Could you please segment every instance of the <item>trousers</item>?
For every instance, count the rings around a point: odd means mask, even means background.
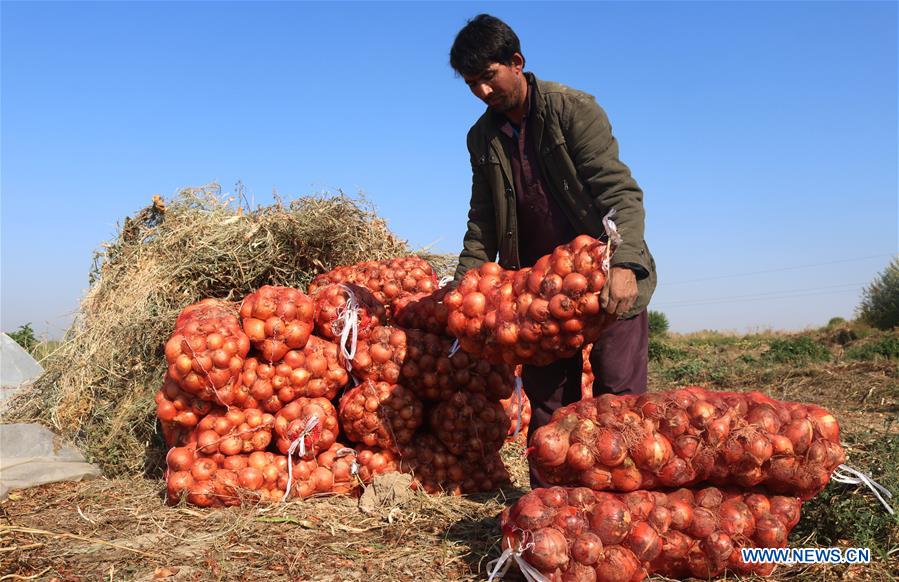
[[[645,310],[633,318],[612,321],[602,332],[598,340],[594,343],[589,358],[594,374],[593,395],[598,396],[605,393],[620,394],[643,394],[647,389],[648,357],[648,316]],[[559,408],[580,400],[583,356],[579,353],[573,357],[555,362],[546,366],[523,366],[521,375],[524,390],[530,401],[532,411],[528,432],[528,447],[536,430],[548,423],[553,413]],[[530,482],[532,488],[553,486],[543,481],[530,463]]]

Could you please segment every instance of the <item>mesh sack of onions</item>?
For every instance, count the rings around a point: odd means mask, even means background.
[[[358,466],[358,474],[363,483],[370,483],[375,475],[397,471],[400,471],[401,466],[400,457],[397,453],[387,449],[381,449],[377,447],[370,447],[363,445],[356,446],[356,459]]]
[[[180,388],[177,383],[167,373],[163,385],[156,395],[157,413],[165,442],[170,447],[179,446],[187,443],[189,435],[204,416],[213,412],[222,413],[226,410],[210,401],[197,398]]]
[[[314,278],[308,287],[308,293],[313,294],[320,288],[331,284],[352,283],[369,289],[377,301],[385,305],[390,305],[402,296],[414,293],[431,293],[437,289],[437,280],[435,272],[428,262],[416,256],[411,256],[380,261],[368,261],[349,266],[342,266]]]
[[[355,492],[362,482],[359,474],[361,467],[358,461],[357,451],[340,443],[336,443],[327,450],[318,455],[316,461],[320,467],[328,469],[332,475],[332,481],[331,491],[336,494],[349,494]]]
[[[468,271],[454,290],[447,293],[443,301],[449,312],[447,323],[448,332],[459,339],[462,350],[498,362],[531,364],[541,366],[556,360],[573,356],[587,343],[594,341],[607,321],[600,308],[599,293],[606,280],[607,245],[586,235],[581,235],[568,244],[557,247],[552,254],[540,258],[533,267],[514,271],[503,270],[497,263],[489,262]]]
[[[367,339],[359,342],[351,366],[353,375],[360,379],[395,384],[400,382],[402,364],[406,360],[407,343],[406,332],[402,329],[385,326],[378,326],[373,329]]]
[[[257,409],[249,409],[243,410],[233,407],[226,412],[214,412],[207,415],[199,421],[196,430],[196,445],[199,452],[209,456],[218,453],[228,456],[265,450],[271,442],[274,417]]]
[[[312,336],[304,348],[287,352],[281,361],[271,364],[257,358],[247,358],[241,376],[241,385],[235,390],[242,395],[235,399],[241,401],[248,407],[250,403],[269,412],[275,413],[285,405],[301,397],[334,399],[339,389],[349,384],[349,374],[340,363],[336,344]]]
[[[449,311],[442,301],[446,294],[450,291],[450,287],[445,286],[432,293],[420,293],[404,296],[393,303],[392,320],[396,325],[408,329],[416,329],[443,336],[447,335],[446,327]]]
[[[357,339],[366,339],[374,326],[387,325],[387,315],[385,306],[375,299],[369,289],[350,283],[328,285],[318,288],[313,296],[315,304],[315,331],[318,336],[333,342],[340,343],[341,336],[345,331],[349,333],[354,326]]]
[[[406,355],[401,368],[402,383],[416,393],[420,398],[430,400],[448,400],[457,392],[462,391],[484,395],[489,400],[498,401],[511,395],[514,384],[514,377],[512,368],[506,364],[493,364],[485,360],[476,358],[462,351],[452,350],[453,340],[439,335],[418,330],[406,330]]]
[[[454,495],[462,495],[462,483],[465,479],[465,473],[466,469],[460,457],[451,453],[443,443],[433,435],[428,433],[419,433],[413,440],[411,444],[401,447],[400,455],[401,463],[400,470],[413,475],[413,488],[423,490],[430,494],[448,493]]]
[[[338,415],[336,410],[329,400],[322,398],[300,398],[287,404],[275,415],[274,428],[277,449],[283,454],[296,455],[301,459],[308,460],[331,447],[336,441],[339,431]]]
[[[502,460],[499,452],[487,453],[483,458],[474,460],[462,459],[461,462],[465,475],[461,484],[461,491],[465,494],[489,492],[511,485],[510,475]]]
[[[528,455],[533,465],[549,484],[585,485],[596,490],[627,491],[692,485],[706,481],[716,484],[749,487],[762,485],[772,491],[809,499],[822,490],[835,468],[843,462],[844,453],[839,443],[839,428],[833,416],[818,406],[777,401],[758,392],[740,393],[714,392],[695,387],[645,395],[639,397],[607,395],[579,402],[556,411],[551,422],[534,433]]]
[[[449,400],[439,403],[430,411],[429,424],[432,433],[454,454],[469,460],[483,459],[489,454],[497,451],[501,448],[510,427],[510,420],[499,402],[487,400],[484,395],[460,392],[453,395]]]
[[[275,362],[281,360],[289,350],[297,350],[305,346],[313,330],[314,322],[314,304],[311,299],[297,289],[265,285],[245,298],[241,305],[240,312],[243,322],[243,328],[253,345],[267,362]]]
[[[166,501],[170,504],[177,504],[183,499],[188,503],[202,507],[219,507],[240,505],[239,482],[237,474],[233,471],[221,469],[213,458],[197,454],[194,445],[170,448],[166,458],[167,463],[166,478]]]
[[[249,339],[242,330],[235,311],[229,303],[213,299],[207,299],[183,309],[176,322],[174,333],[165,346],[165,355],[168,366],[168,376],[181,388],[197,398],[229,404],[229,390],[237,380],[250,347]]]
[[[511,442],[517,440],[525,441],[527,437],[528,428],[532,413],[530,401],[523,390],[516,390],[510,397],[500,401],[510,421],[510,425],[507,435],[507,441]]]
[[[553,487],[529,492],[501,514],[503,556],[492,565],[494,571],[506,569],[513,561],[534,579],[565,580],[639,581],[652,573],[678,579],[691,577],[707,579],[721,575],[727,570],[739,574],[770,575],[774,564],[748,564],[742,561],[740,549],[752,547],[772,548],[785,547],[788,535],[798,521],[801,502],[798,498],[708,488],[699,490],[680,489],[669,493],[640,491],[624,494],[597,492],[584,488]]]
[[[410,442],[415,432],[423,421],[423,407],[421,402],[414,394],[401,385],[381,382],[366,381],[349,390],[341,397],[339,405],[339,420],[344,433],[349,440],[372,447],[376,446],[385,449],[397,450],[397,446]]]

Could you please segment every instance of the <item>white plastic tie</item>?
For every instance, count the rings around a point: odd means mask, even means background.
[[[446,276],[442,278],[441,278],[438,283],[438,289],[441,288],[445,287],[445,286],[450,283],[455,279],[451,276]]]
[[[513,394],[513,398],[517,398],[518,406],[516,426],[513,436],[513,440],[517,439],[522,424],[523,406],[523,386],[521,378],[516,376],[515,379],[515,386]]]
[[[289,496],[292,485],[292,467],[293,463],[292,458],[294,453],[299,449],[301,459],[305,456],[306,452],[305,445],[305,438],[317,425],[319,421],[319,415],[313,414],[308,420],[303,430],[300,434],[291,444],[288,450],[287,456],[288,474],[288,480],[285,492],[281,501],[285,501]]]
[[[610,266],[610,262],[613,251],[620,245],[622,239],[612,218],[617,213],[613,207],[605,216],[602,220],[605,232],[608,238],[608,241],[603,262],[603,269],[608,273]]]
[[[357,350],[359,319],[359,305],[354,293],[347,285],[341,284],[340,286],[347,295],[347,299],[345,307],[338,315],[338,319],[332,324],[332,328],[335,332],[340,334],[340,346],[346,365],[348,371],[352,370],[351,362],[355,355]],[[348,350],[347,346],[348,342],[350,346]],[[336,330],[339,326],[339,332]]]
[[[448,357],[451,358],[455,355],[455,353],[459,351],[460,347],[459,339],[455,339],[449,350],[449,354]]]
[[[335,452],[335,458],[340,458],[347,455],[353,455],[353,459],[350,470],[350,474],[354,476],[358,475],[358,471],[357,452],[355,449],[344,447]]]
[[[889,499],[893,497],[892,493],[875,481],[868,475],[845,464],[841,464],[836,468],[831,477],[832,480],[840,483],[854,485],[863,484],[867,486],[886,509],[890,515],[894,515],[894,510],[886,500],[884,496]]]
[[[517,549],[509,548],[503,551],[499,558],[491,561],[486,565],[490,572],[487,582],[491,582],[496,579],[505,575],[512,563],[511,558],[518,566],[525,579],[529,582],[549,582],[549,580],[544,576],[533,566],[526,561],[522,556],[525,551],[534,547],[534,542],[524,543],[520,541]]]

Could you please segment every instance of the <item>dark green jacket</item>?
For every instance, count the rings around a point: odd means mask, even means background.
[[[631,317],[646,308],[656,285],[655,263],[644,240],[644,219],[643,194],[626,165],[619,160],[617,140],[613,137],[607,116],[592,96],[560,84],[531,78],[532,108],[528,122],[528,134],[535,139],[541,170],[550,192],[556,199],[577,231],[597,238],[604,234],[602,219],[611,208],[617,210],[613,218],[623,241],[611,259],[612,266],[628,263],[642,266],[643,273],[638,269],[638,297],[634,307],[625,317]],[[506,118],[488,109],[471,128],[467,137],[473,176],[472,192],[467,231],[455,276],[457,280],[468,270],[495,259],[505,269],[520,269],[515,193],[510,160],[503,145],[500,129]]]

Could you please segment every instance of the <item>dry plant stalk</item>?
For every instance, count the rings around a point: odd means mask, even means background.
[[[166,369],[163,348],[181,308],[207,297],[236,301],[264,284],[291,286],[303,289],[314,276],[340,265],[402,256],[411,252],[406,242],[397,238],[364,198],[351,198],[342,193],[305,196],[289,202],[278,200],[274,205],[250,209],[223,195],[217,184],[183,190],[167,205],[159,198],[123,223],[116,239],[95,254],[88,291],[61,347],[44,362],[45,372],[32,387],[19,394],[0,411],[3,422],[39,422],[72,439],[108,475],[159,474],[165,451],[156,423],[154,395],[161,384]],[[454,257],[419,253],[444,274],[454,264]]]

